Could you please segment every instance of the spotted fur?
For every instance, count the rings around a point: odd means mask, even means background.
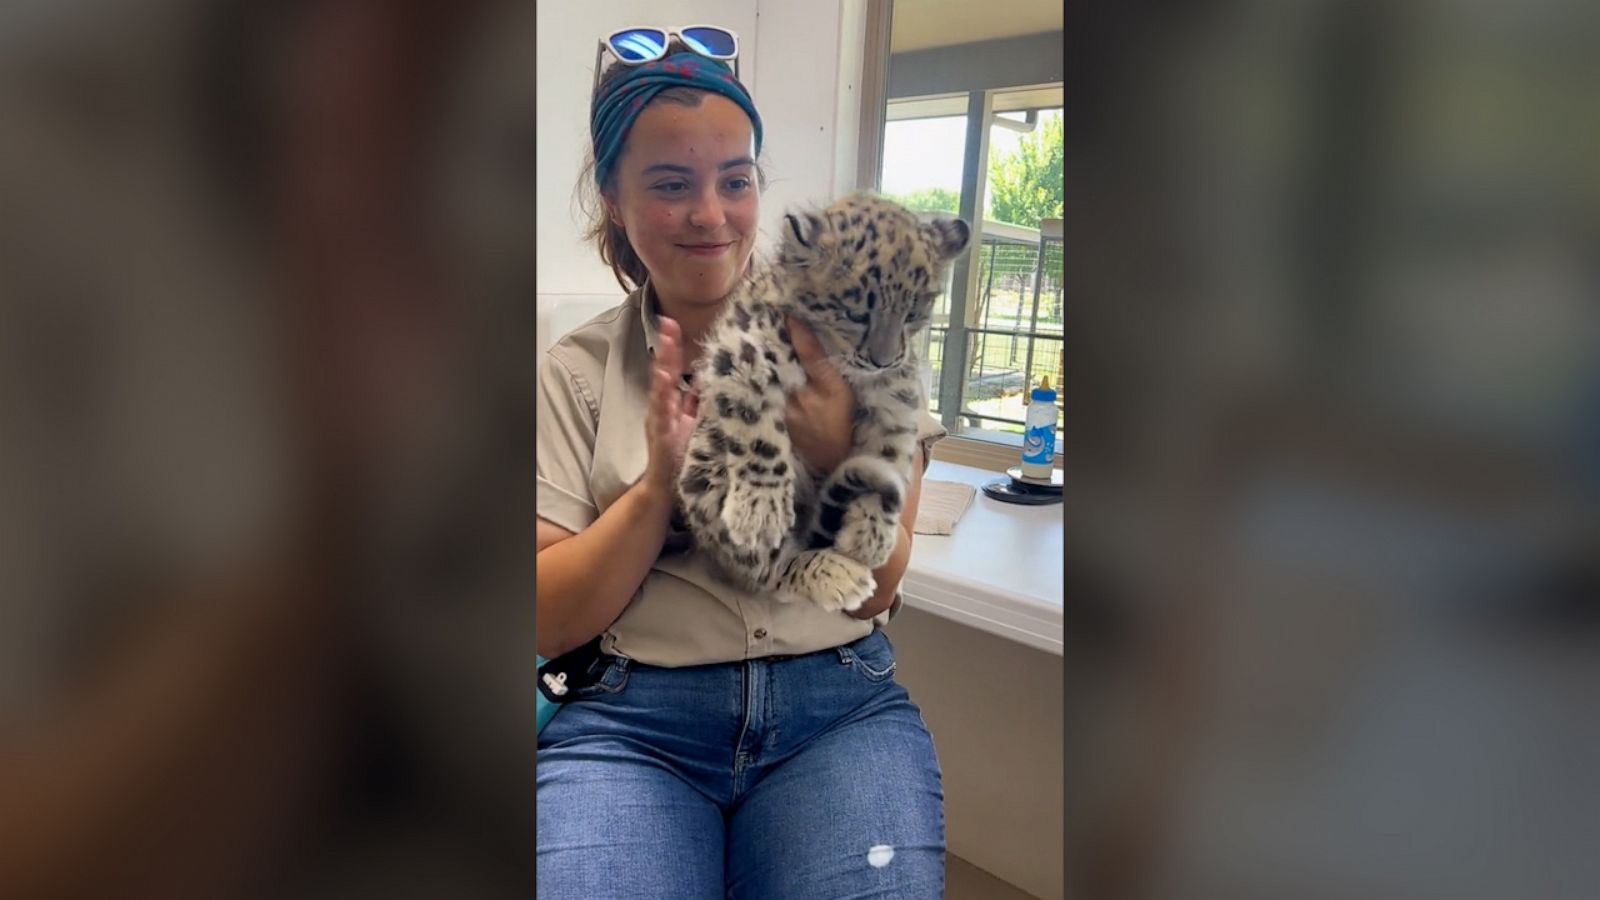
[[[854,610],[870,598],[876,587],[871,570],[886,562],[897,541],[899,516],[909,482],[919,415],[924,408],[916,337],[927,327],[949,263],[966,248],[970,234],[966,223],[948,218],[927,222],[888,200],[861,192],[825,208],[785,216],[780,251],[737,290],[707,336],[696,372],[701,414],[677,486],[688,531],[725,577],[751,591],[769,591],[786,600],[807,598],[831,610]],[[823,478],[794,454],[784,421],[786,398],[806,382],[784,320],[790,314],[810,327],[857,396],[853,454]]]

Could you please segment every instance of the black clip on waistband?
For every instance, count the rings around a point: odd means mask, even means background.
[[[599,679],[595,664],[601,658],[600,648],[601,638],[597,638],[556,658],[549,660],[537,670],[539,689],[550,702],[565,703],[572,699],[577,690],[591,685]]]

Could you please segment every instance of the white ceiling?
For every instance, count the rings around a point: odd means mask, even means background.
[[[1046,32],[1061,31],[1064,27],[1064,7],[1056,0],[894,0],[890,51],[896,53]]]

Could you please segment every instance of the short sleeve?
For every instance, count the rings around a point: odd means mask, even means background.
[[[537,516],[573,533],[581,531],[599,516],[589,488],[589,477],[593,464],[598,418],[598,403],[590,386],[552,352],[545,355],[540,367],[536,391],[536,436]]]
[[[931,458],[932,447],[935,443],[948,435],[948,429],[936,418],[924,410],[919,416],[917,438],[922,450],[923,458],[923,468],[925,473]]]

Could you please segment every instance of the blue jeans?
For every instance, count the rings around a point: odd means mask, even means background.
[[[918,709],[894,678],[894,650],[881,630],[854,643],[805,656],[669,669],[606,656],[596,663],[599,681],[579,691],[541,733],[537,753],[537,896],[550,900],[651,900],[900,898],[930,900],[943,897],[945,842],[941,777],[932,740]]]

